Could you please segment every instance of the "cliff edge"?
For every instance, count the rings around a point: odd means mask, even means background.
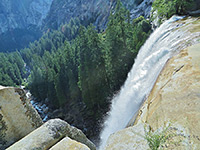
[[[182,31],[187,31],[187,35],[196,35],[196,37],[180,43],[180,51],[173,56],[166,64],[158,77],[150,94],[133,119],[129,123],[129,127],[113,134],[109,137],[105,150],[111,150],[124,149],[128,150],[137,149],[152,149],[152,145],[158,142],[157,148],[170,149],[188,149],[195,150],[200,149],[200,120],[199,122],[200,114],[200,44],[200,23],[198,18],[196,21],[182,28]],[[181,21],[182,25],[189,21],[185,19]]]
[[[44,150],[48,149],[55,150],[74,149],[87,150],[96,150],[95,145],[86,137],[82,131],[70,125],[66,122],[62,120],[58,119],[54,119],[50,120],[43,124],[42,120],[37,112],[33,107],[29,99],[27,99],[25,91],[23,89],[11,87],[6,87],[0,86],[0,149],[2,150],[7,148],[7,150],[32,150],[39,149]]]
[[[38,127],[43,124],[42,120],[37,112],[33,107],[30,102],[27,98],[25,93],[24,90],[17,88],[0,86],[0,149],[3,149],[8,146],[20,139]]]

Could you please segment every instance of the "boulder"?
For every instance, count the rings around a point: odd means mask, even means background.
[[[96,148],[94,144],[84,135],[82,131],[72,126],[71,126],[66,122],[59,119],[53,119],[48,121],[40,127],[29,134],[25,137],[8,148],[7,150],[32,150],[39,149],[46,150],[50,148],[61,140],[66,137],[70,137],[72,139],[82,143],[86,145],[92,150],[96,150]]]
[[[139,124],[137,125],[132,127],[126,128],[115,133],[110,136],[106,144],[105,149],[106,150],[144,150],[149,149],[148,143],[147,142],[145,138],[144,124]]]
[[[33,107],[30,102],[27,98],[25,93],[24,90],[17,88],[0,86],[0,149],[4,149],[37,128],[38,127],[43,124],[42,120],[37,112]]]
[[[68,137],[65,138],[51,148],[49,149],[52,150],[90,150],[87,146],[83,144],[73,140]]]

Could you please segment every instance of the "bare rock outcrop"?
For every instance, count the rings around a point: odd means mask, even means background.
[[[177,55],[170,59],[163,70],[159,76],[155,85],[150,94],[148,99],[140,110],[137,118],[135,124],[143,122],[147,123],[155,130],[167,123],[171,123],[172,127],[177,130],[182,130],[183,142],[185,143],[179,143],[179,146],[173,147],[171,148],[176,149],[187,149],[185,148],[194,149],[200,149],[200,120],[199,122],[200,114],[200,53],[200,44],[196,44],[183,50]]]
[[[27,98],[25,94],[24,90],[17,88],[0,86],[0,149],[4,149],[8,146],[20,139],[32,131],[39,127],[43,123],[42,120],[37,112],[33,107],[30,102]]]
[[[66,122],[62,120],[58,119],[54,119],[50,120],[44,124],[43,124],[42,120],[37,112],[33,107],[29,100],[27,99],[25,91],[23,89],[11,87],[6,87],[0,86],[0,149],[17,150],[32,150],[39,149],[43,150],[50,149],[54,150],[58,149],[69,149],[71,148],[83,150],[96,150],[95,146],[85,135],[82,131],[70,125]]]
[[[108,140],[106,145],[105,150],[139,150],[144,150],[149,149],[148,143],[147,142],[144,136],[145,134],[144,128],[144,124],[140,124],[138,125],[121,130],[111,135]]]
[[[88,139],[87,138],[82,131],[72,126],[71,126],[66,122],[62,120],[58,119],[52,119],[47,122],[40,127],[29,134],[22,139],[11,146],[6,150],[33,150],[37,149],[46,150],[52,147],[53,150],[54,150],[59,147],[61,147],[67,144],[68,142],[69,146],[68,144],[69,147],[73,147],[73,144],[76,147],[81,147],[86,149],[88,147],[92,150],[96,150],[96,148],[94,144]],[[66,148],[62,150],[67,150],[67,148]],[[87,145],[88,146],[84,146],[83,144]],[[63,140],[60,142],[58,141]],[[70,137],[68,138],[65,137]],[[82,144],[79,143],[84,143]]]
[[[164,67],[157,79],[147,99],[141,107],[138,112],[128,124],[129,128],[124,129],[113,134],[109,138],[106,146],[106,150],[110,150],[117,149],[116,146],[121,147],[124,149],[137,149],[138,146],[145,146],[145,143],[141,143],[146,141],[150,147],[150,143],[148,143],[147,136],[149,136],[151,141],[156,140],[156,136],[164,137],[163,143],[161,144],[160,148],[164,149],[183,150],[187,149],[196,150],[200,149],[200,108],[200,41],[200,23],[197,17],[195,22],[189,23],[186,27],[182,26],[181,30],[191,36],[190,40],[185,40],[184,42],[176,41],[179,45],[180,50],[170,58]],[[146,126],[149,126],[149,132],[143,132],[141,128],[145,129]],[[186,19],[181,21],[182,25],[190,21]],[[148,147],[138,148],[141,149],[149,149]],[[138,142],[139,138],[141,140]],[[143,124],[147,124],[143,126]]]
[[[83,144],[73,140],[68,137],[65,138],[51,148],[49,149],[52,150],[90,150],[87,146]]]

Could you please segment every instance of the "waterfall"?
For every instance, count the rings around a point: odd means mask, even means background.
[[[105,120],[103,129],[100,136],[101,142],[100,150],[104,149],[104,147],[109,136],[111,134],[121,129],[125,128],[128,123],[133,116],[138,110],[143,102],[146,98],[150,92],[160,72],[167,61],[174,53],[178,51],[181,41],[185,41],[188,37],[180,31],[179,32],[178,28],[185,25],[174,21],[182,19],[184,17],[174,16],[172,18],[166,21],[157,29],[152,34],[140,50],[133,66],[131,70],[128,75],[127,79],[124,84],[119,93],[113,98],[111,106],[111,110],[108,114],[108,116]]]

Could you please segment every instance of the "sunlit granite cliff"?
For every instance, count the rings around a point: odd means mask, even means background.
[[[124,149],[128,150],[137,149],[148,149],[153,147],[147,139],[147,137],[151,137],[153,141],[153,134],[157,132],[159,136],[166,136],[165,142],[160,144],[160,147],[167,149],[200,149],[200,139],[199,135],[200,127],[199,121],[200,115],[200,75],[200,22],[199,18],[187,18],[174,23],[177,27],[177,29],[173,30],[166,36],[172,36],[174,32],[178,38],[171,47],[175,48],[177,52],[169,59],[158,77],[150,94],[138,112],[129,123],[128,127],[113,134],[108,139],[105,149],[110,150]],[[163,47],[167,42],[164,36],[163,41]],[[182,41],[180,37],[184,35],[184,39]]]

